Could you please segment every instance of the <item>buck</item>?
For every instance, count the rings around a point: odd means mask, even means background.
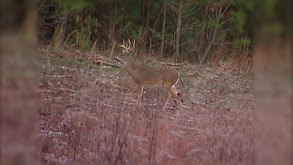
[[[134,62],[131,58],[122,59],[118,57],[116,57],[117,60],[123,62],[125,65],[124,70],[128,72],[128,73],[132,78],[137,85],[138,83],[137,106],[139,108],[141,108],[141,102],[143,91],[144,86],[147,84],[162,84],[165,88],[168,95],[168,96],[162,110],[164,111],[169,101],[172,96],[172,92],[177,98],[180,105],[181,110],[183,108],[182,104],[181,95],[178,91],[175,86],[177,83],[179,79],[179,73],[170,69],[166,68],[158,68],[152,67],[142,64],[138,64]],[[123,39],[123,44],[118,45],[124,50],[122,52],[124,56],[128,54],[134,49],[135,45],[135,39],[132,43],[129,39],[127,45],[124,44],[124,40]]]

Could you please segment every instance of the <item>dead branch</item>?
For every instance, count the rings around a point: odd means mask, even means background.
[[[75,33],[76,31],[77,33],[77,30],[73,30],[67,37],[65,41],[64,40],[64,44],[65,46],[67,42],[71,35]]]
[[[72,77],[72,75],[49,75],[50,77],[59,78],[63,78]]]
[[[185,64],[187,62],[177,63],[164,62],[160,62],[160,64],[170,66],[180,66]]]
[[[114,68],[120,68],[120,66],[118,65],[103,61],[102,61],[98,59],[93,61],[92,62],[99,65],[102,64],[100,65],[110,66]]]

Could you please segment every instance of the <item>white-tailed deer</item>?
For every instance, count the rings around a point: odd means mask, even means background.
[[[124,60],[118,57],[117,58],[117,59],[125,64],[125,68],[124,68],[132,78],[138,85],[137,106],[140,107],[143,90],[145,84],[162,84],[165,88],[167,92],[168,96],[163,108],[163,113],[165,109],[169,100],[172,96],[173,92],[177,98],[180,104],[181,110],[183,106],[182,107],[181,95],[178,91],[175,86],[179,79],[179,73],[170,69],[164,68],[157,68],[151,67],[143,64],[139,64],[135,63],[130,57],[128,60]],[[128,54],[132,51],[135,46],[135,41],[131,42],[129,39],[127,45],[124,44],[124,40],[123,39],[123,44],[118,45],[123,49],[123,55]],[[133,44],[132,46],[131,48],[131,44]]]

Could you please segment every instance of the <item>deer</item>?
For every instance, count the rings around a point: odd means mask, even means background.
[[[172,92],[177,98],[181,109],[183,108],[181,95],[178,90],[177,90],[175,85],[178,83],[179,79],[179,73],[175,71],[168,68],[157,68],[153,67],[143,64],[139,64],[135,62],[130,58],[122,59],[121,58],[117,56],[116,59],[121,62],[125,64],[125,67],[122,69],[125,71],[130,75],[135,83],[138,84],[138,89],[136,106],[140,109],[141,107],[141,101],[143,93],[144,86],[147,84],[162,84],[164,87],[166,91],[168,96],[162,110],[164,114],[164,112],[169,101],[172,96]],[[123,38],[123,43],[118,45],[122,48],[122,55],[129,55],[130,52],[132,52],[135,46],[135,39],[131,42],[128,38],[128,42],[126,46]]]

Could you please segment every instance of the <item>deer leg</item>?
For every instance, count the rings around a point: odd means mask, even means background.
[[[138,90],[137,101],[137,105],[139,109],[141,106],[141,97],[142,99],[143,89],[144,85],[139,85]]]
[[[167,92],[168,96],[165,103],[163,109],[163,113],[172,95],[170,88],[172,88],[168,85],[164,85]]]
[[[181,95],[176,88],[175,85],[172,85],[171,87],[171,91],[174,93],[178,100],[180,105],[181,111],[183,108],[182,102]]]
[[[172,94],[170,93],[168,93],[168,96],[163,108],[163,113],[165,109],[167,105],[167,102],[168,104],[170,97],[171,99]]]

